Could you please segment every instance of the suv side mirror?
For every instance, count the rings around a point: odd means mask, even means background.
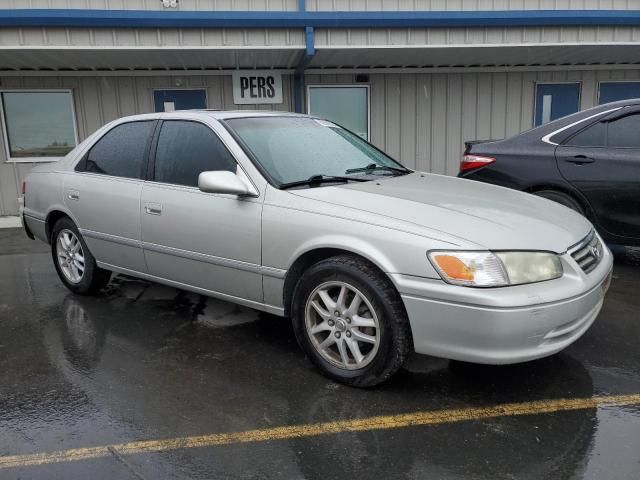
[[[233,172],[227,171],[206,171],[200,173],[198,179],[198,187],[201,191],[209,193],[232,194],[242,196],[253,196],[255,193],[248,183]]]

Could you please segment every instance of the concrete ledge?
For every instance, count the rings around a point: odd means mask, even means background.
[[[20,220],[21,219],[17,216],[0,216],[0,229],[3,228],[18,228],[22,226]]]

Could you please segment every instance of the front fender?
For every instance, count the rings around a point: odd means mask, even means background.
[[[427,251],[431,249],[446,248],[448,244],[420,235],[397,230],[392,228],[309,211],[295,210],[272,205],[265,205],[263,212],[263,266],[287,271],[299,257],[310,251],[329,248],[350,252],[359,255],[373,263],[382,271],[388,273],[396,273],[433,278],[440,278],[428,260]]]

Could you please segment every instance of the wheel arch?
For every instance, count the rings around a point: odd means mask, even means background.
[[[554,191],[564,194],[570,197],[578,203],[583,208],[586,213],[588,218],[593,221],[594,218],[593,211],[589,202],[580,192],[568,186],[551,183],[540,183],[528,187],[523,190],[528,193],[534,194],[538,192],[547,190]]]
[[[293,261],[288,269],[284,279],[283,292],[283,303],[285,316],[288,316],[290,313],[294,290],[299,280],[306,270],[313,265],[321,261],[335,256],[344,255],[349,255],[360,259],[366,262],[373,268],[383,277],[387,279],[394,289],[396,288],[394,283],[391,278],[386,272],[391,271],[384,257],[375,256],[376,260],[373,259],[374,255],[369,255],[357,248],[348,248],[338,245],[327,245],[307,248],[295,256]]]
[[[55,206],[50,209],[45,218],[45,232],[48,243],[51,243],[51,235],[53,227],[58,220],[65,217],[70,219],[72,221],[78,226],[77,222],[71,213],[65,208],[59,206]]]

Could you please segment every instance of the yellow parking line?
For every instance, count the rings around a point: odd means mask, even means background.
[[[603,396],[584,398],[547,400],[507,404],[477,408],[468,408],[418,412],[312,424],[285,426],[237,432],[223,433],[167,439],[138,441],[104,446],[72,449],[54,452],[17,455],[0,457],[0,469],[68,462],[112,456],[114,451],[121,455],[126,455],[182,449],[223,445],[239,443],[258,442],[306,437],[347,432],[354,432],[442,424],[508,416],[530,415],[587,409],[601,407],[640,404],[640,393],[627,395]]]

